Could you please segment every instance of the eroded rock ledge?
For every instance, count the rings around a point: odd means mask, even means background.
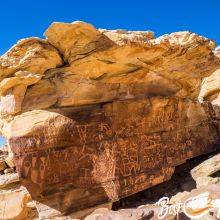
[[[54,208],[56,216],[73,212],[104,203],[117,200],[167,180],[171,177],[176,166],[183,163],[190,158],[216,150],[220,143],[219,128],[220,83],[219,78],[220,59],[214,43],[208,39],[190,32],[177,32],[154,39],[152,31],[143,32],[99,30],[84,22],[75,22],[70,24],[62,23],[54,23],[45,31],[46,40],[35,38],[21,40],[4,55],[0,59],[0,98],[1,132],[8,140],[22,184],[26,186],[33,197],[39,204]]]

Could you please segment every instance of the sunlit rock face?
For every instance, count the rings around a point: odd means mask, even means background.
[[[152,31],[128,31],[118,30],[114,31],[98,29],[84,22],[54,23],[45,31],[46,40],[35,38],[22,40],[0,58],[0,98],[1,132],[8,140],[22,184],[26,186],[35,200],[62,213],[66,213],[80,210],[110,201],[114,201],[168,180],[172,175],[176,166],[183,163],[190,158],[216,150],[220,143],[218,126],[219,80],[220,59],[214,43],[208,39],[190,32],[177,32],[154,39]]]
[[[205,38],[189,32],[179,32],[153,39],[153,32],[136,32],[98,30],[91,25],[83,22],[75,22],[71,24],[61,23],[53,23],[45,33],[47,39],[43,40],[36,38],[22,40],[0,58],[0,76],[1,80],[0,87],[1,103],[0,107],[1,115],[5,118],[31,110],[55,107],[77,106],[103,103],[121,99],[134,99],[141,96],[145,97],[160,96],[174,96],[178,98],[189,98],[196,100],[199,94],[201,82],[205,77],[209,77],[219,66],[219,59],[213,51],[215,43]]]

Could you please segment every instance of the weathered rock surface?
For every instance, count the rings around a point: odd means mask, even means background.
[[[113,30],[99,29],[100,33],[101,32],[118,45],[125,45],[129,43],[133,43],[148,42],[154,38],[154,33],[150,31],[135,31],[117,30]]]
[[[114,201],[167,180],[172,176],[175,166],[184,162],[188,158],[215,150],[219,140],[217,132],[210,122],[209,108],[193,102],[169,98],[153,98],[117,102],[81,109],[73,109],[69,111],[62,110],[58,113],[39,110],[31,111],[15,117],[13,121],[8,124],[7,138],[13,151],[17,169],[22,181],[27,187],[34,198],[45,204],[55,206],[55,209],[65,212],[70,207],[74,211],[105,202],[109,199]],[[203,139],[204,135],[208,135],[209,139]]]
[[[37,38],[31,38],[22,40],[4,55],[0,59],[0,80],[1,78],[0,87],[0,111],[2,116],[12,115],[17,113],[21,111],[21,106],[28,86],[32,85],[39,81],[46,70],[62,65],[62,60],[57,50],[45,41]]]
[[[125,220],[123,219],[132,220],[148,220],[152,219],[153,215],[153,211],[145,208],[139,209],[133,209],[121,210],[117,211],[117,212],[106,209],[98,209],[94,211],[91,215],[86,217],[85,220]]]
[[[219,219],[217,216],[219,215],[217,206],[220,196],[219,192],[220,188],[220,185],[216,184],[212,184],[198,189],[194,189],[189,192],[183,192],[171,198],[166,205],[167,209],[162,209],[160,202],[152,205],[143,205],[139,207],[131,209],[122,209],[117,211],[113,211],[103,208],[97,209],[91,214],[84,219],[87,220],[121,220],[125,219],[132,220],[156,220],[160,219],[171,220],[186,220],[195,219],[204,220]],[[185,209],[183,208],[183,204],[185,204]],[[160,217],[164,215],[163,219],[158,217]],[[191,218],[187,217],[191,215]],[[177,206],[174,208],[175,204]],[[170,208],[168,211],[168,206]],[[197,201],[197,203],[194,202]]]
[[[220,65],[219,59],[212,51],[214,48],[214,43],[207,39],[189,32],[179,32],[163,36],[154,40],[151,32],[100,31],[94,28],[92,25],[81,22],[75,22],[71,24],[61,23],[53,23],[45,33],[47,37],[47,41],[34,38],[23,40],[20,42],[1,58],[1,62],[2,70],[1,75],[3,79],[0,84],[1,98],[0,113],[6,117],[30,110],[50,108],[53,107],[75,106],[98,103],[102,103],[122,99],[130,99],[142,96],[175,96],[181,98],[192,98],[196,99],[199,93],[200,86],[202,79],[215,71]]]
[[[113,205],[113,209],[118,211],[113,211],[105,209],[97,209],[91,214],[87,218],[92,220],[97,219],[145,219],[145,217],[141,217],[141,213],[149,213],[149,216],[146,216],[146,219],[157,220],[159,215],[166,215],[161,219],[172,220],[185,220],[196,219],[205,220],[218,219],[216,215],[219,215],[217,205],[219,202],[220,195],[219,193],[220,185],[210,183],[197,189],[195,184],[192,184],[193,178],[187,179],[190,175],[190,170],[197,170],[197,167],[201,167],[205,166],[203,170],[208,170],[208,167],[213,170],[213,164],[217,171],[217,161],[218,155],[212,156],[210,159],[206,160],[204,155],[200,157],[194,158],[177,167],[175,173],[169,181],[126,198],[124,198]],[[166,203],[158,201],[163,197],[166,197],[167,205],[163,210],[161,206]],[[186,191],[183,186],[186,184],[192,185]],[[188,218],[184,213],[185,212],[195,218]],[[185,211],[184,210],[183,204],[187,204]],[[197,174],[206,175],[205,172]]]
[[[192,190],[189,194],[184,196],[184,197],[179,201],[184,202],[191,198],[204,198],[203,201],[204,203],[201,205],[200,210],[198,209],[191,210],[189,209],[186,211],[192,215],[199,215],[203,216],[199,219],[218,219],[219,217],[219,208],[220,189],[220,185],[218,184],[209,184],[211,185],[204,186],[198,189],[196,189]],[[204,216],[205,213],[207,213],[208,214]],[[202,203],[201,201],[200,205]],[[204,205],[204,207],[201,206]],[[210,211],[210,212],[208,211],[209,209]]]
[[[31,210],[27,205],[30,200],[30,196],[28,192],[24,188],[20,187],[21,188],[16,188],[8,190],[1,190],[0,193],[0,219],[7,220],[14,219],[12,220],[30,219]]]
[[[202,83],[200,92],[199,97],[198,97],[201,102],[205,101],[209,101],[214,105],[220,106],[220,69],[218,69],[208,77],[204,78],[203,82]]]
[[[82,22],[68,23],[53,23],[45,33],[46,40],[32,38],[23,40],[16,45],[0,59],[0,103],[1,131],[8,140],[16,167],[22,184],[26,186],[33,198],[39,203],[65,214],[122,198],[170,179],[176,166],[183,163],[190,158],[216,150],[220,142],[218,123],[220,116],[218,104],[220,59],[214,43],[208,39],[189,32],[179,32],[153,39],[153,32],[135,32],[99,30],[89,24]]]
[[[5,161],[1,159],[0,160],[0,171],[4,170],[7,166],[6,165]]]
[[[38,216],[34,202],[31,199],[31,197],[29,193],[25,187],[21,186],[19,177],[14,168],[9,168],[5,160],[8,156],[7,148],[5,148],[0,154],[1,162],[4,162],[4,168],[3,166],[0,168],[4,169],[0,171],[1,172],[0,177],[0,219],[3,220],[37,220]]]
[[[37,38],[27,38],[29,39],[24,39],[20,41],[14,46],[5,54],[0,58],[0,73],[1,78],[11,77],[18,71],[26,71],[38,74],[43,74],[47,70],[62,65],[62,60],[59,55],[57,50],[49,44],[44,40]]]
[[[9,174],[1,175],[0,176],[0,189],[7,187],[11,184],[16,183],[20,181],[19,178],[18,174],[16,173],[7,173]]]
[[[216,155],[217,156],[212,157],[200,164],[191,171],[191,174],[194,180],[196,181],[197,185],[198,188],[204,186],[210,185],[211,184],[215,184],[220,182],[220,154]]]

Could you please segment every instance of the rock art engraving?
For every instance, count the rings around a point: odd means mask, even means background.
[[[219,125],[219,80],[220,58],[218,53],[214,51],[215,43],[209,39],[187,31],[173,33],[154,39],[152,32],[113,31],[97,29],[90,24],[80,21],[71,23],[53,23],[45,32],[46,39],[32,38],[21,40],[0,58],[0,131],[7,138],[22,185],[26,186],[34,200],[43,207],[49,207],[63,214],[88,208],[111,201],[115,201],[170,179],[176,167],[190,158],[216,150],[220,145]]]

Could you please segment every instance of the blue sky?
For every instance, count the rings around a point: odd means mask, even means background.
[[[82,20],[91,23],[97,27],[109,29],[147,30],[153,30],[156,36],[177,31],[188,30],[192,31],[212,39],[220,45],[220,0],[186,0],[182,1],[176,0],[157,0],[153,1],[143,0],[130,1],[110,0],[99,0],[83,1],[65,0],[61,1],[55,0],[16,0],[1,1],[1,8],[0,19],[1,23],[0,32],[0,54],[2,54],[12,46],[18,39],[34,36],[43,37],[43,33],[52,21],[71,22],[77,20]]]
[[[13,0],[1,1],[1,8],[0,19],[1,23],[0,32],[0,54],[4,53],[11,46],[19,39],[32,36],[42,37],[44,32],[51,22],[56,21],[71,22],[77,20],[81,20],[92,23],[97,27],[112,29],[149,30],[155,31],[156,36],[176,31],[189,30],[208,37],[220,43],[220,1],[218,0],[167,0],[144,1],[138,0],[134,1],[106,0],[77,1],[65,0],[61,1],[55,0]]]

